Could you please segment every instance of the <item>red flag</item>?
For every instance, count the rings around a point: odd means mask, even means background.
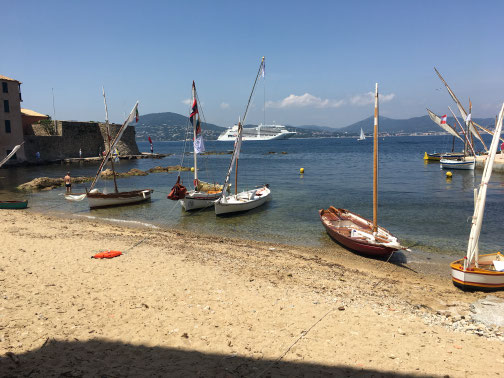
[[[447,115],[443,115],[441,118],[441,124],[446,124],[447,122]]]
[[[148,140],[151,145],[152,143],[152,141],[150,136],[148,136]]]

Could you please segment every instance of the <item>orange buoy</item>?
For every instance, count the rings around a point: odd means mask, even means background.
[[[106,251],[98,253],[91,257],[92,258],[98,259],[109,258],[113,258],[122,255],[122,252],[118,251],[114,251],[110,250],[111,251]]]

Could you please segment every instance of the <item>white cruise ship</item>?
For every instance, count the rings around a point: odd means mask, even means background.
[[[244,141],[251,140],[263,140],[286,139],[291,137],[297,133],[293,131],[288,131],[285,126],[279,125],[262,125],[250,128],[243,128],[243,133],[242,138]],[[219,136],[217,140],[222,141],[234,141],[236,137],[238,129],[237,125],[232,126],[234,127],[228,129]]]

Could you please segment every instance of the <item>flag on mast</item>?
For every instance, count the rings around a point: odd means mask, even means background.
[[[447,116],[446,114],[442,116],[441,119],[441,124],[446,124],[447,122]]]
[[[195,136],[193,141],[194,153],[201,153],[205,151],[204,143],[203,138],[201,127],[201,122],[198,109],[197,99],[195,85],[193,80],[193,103],[191,108],[190,119],[191,124],[195,127]],[[196,124],[193,122],[196,121]]]

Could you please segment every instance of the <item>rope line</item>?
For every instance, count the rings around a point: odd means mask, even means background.
[[[284,353],[269,365],[262,371],[255,377],[257,378],[261,376],[277,363],[284,358],[287,353],[303,338],[319,323],[328,315],[335,310],[335,307],[333,307],[314,323],[311,326],[307,331],[303,331],[299,337],[286,349]]]

